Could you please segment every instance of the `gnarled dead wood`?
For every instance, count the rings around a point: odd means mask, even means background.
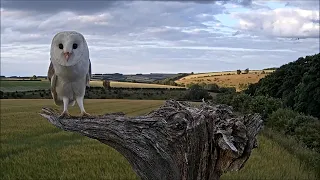
[[[132,166],[135,172],[144,180],[218,180],[223,172],[241,169],[249,157],[253,148],[257,147],[257,142],[256,137],[262,126],[262,121],[260,115],[256,114],[240,117],[236,117],[233,113],[231,107],[224,105],[210,105],[204,102],[199,107],[195,107],[187,103],[169,100],[160,108],[151,112],[147,115],[134,117],[127,117],[122,113],[107,114],[85,118],[73,117],[69,119],[58,119],[59,113],[47,108],[43,108],[41,115],[47,119],[54,125],[64,130],[69,131],[77,132],[85,136],[98,140],[103,143],[111,146],[124,155]]]

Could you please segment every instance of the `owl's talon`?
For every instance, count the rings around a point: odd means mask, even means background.
[[[70,118],[71,116],[69,112],[66,111],[62,112],[63,113],[59,116],[60,120],[62,118]]]
[[[92,116],[90,114],[86,112],[82,112],[80,115],[80,117],[87,117]]]

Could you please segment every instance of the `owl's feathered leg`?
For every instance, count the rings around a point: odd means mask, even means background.
[[[68,111],[69,99],[70,98],[64,97],[63,96],[63,101],[64,109],[62,113],[59,117],[62,118],[71,117],[71,116]]]
[[[76,97],[76,100],[81,112],[80,116],[85,117],[86,116],[90,116],[90,114],[85,111],[83,103],[84,96],[80,96]]]

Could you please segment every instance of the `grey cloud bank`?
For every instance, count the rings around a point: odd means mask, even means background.
[[[273,9],[264,4],[264,0],[258,4],[250,1],[239,1],[240,3],[231,0],[222,2],[203,1],[201,2],[189,1],[181,3],[183,1],[115,1],[103,3],[99,1],[92,3],[88,1],[80,1],[78,5],[65,4],[61,7],[61,1],[42,2],[36,5],[37,0],[26,5],[21,1],[3,2],[1,12],[1,75],[45,75],[49,64],[49,54],[52,37],[59,31],[74,30],[81,32],[87,38],[94,73],[141,73],[160,72],[165,73],[188,72],[203,72],[242,69],[246,68],[255,69],[277,66],[295,60],[299,57],[319,53],[319,10],[304,8],[305,4],[296,4],[292,7]],[[290,39],[297,37],[304,38],[297,41]]]
[[[3,7],[14,10],[30,11],[34,12],[49,13],[54,13],[62,11],[70,11],[68,10],[79,12],[91,12],[100,11],[109,8],[118,4],[119,4],[119,1],[91,1],[77,0],[5,0],[1,1]]]

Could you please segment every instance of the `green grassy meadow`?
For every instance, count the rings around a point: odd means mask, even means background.
[[[0,81],[1,87],[0,85],[0,90],[4,92],[24,91],[29,91],[43,89],[49,89],[50,87],[50,82],[46,80],[38,81],[27,81],[29,80],[23,81],[12,81],[6,80],[8,81]]]
[[[36,81],[27,81],[29,80],[21,81],[13,81],[7,80],[5,81],[0,81],[0,90],[4,92],[26,91],[41,90],[46,89],[50,89],[50,83],[48,80]],[[184,87],[174,86],[156,84],[140,83],[123,82],[111,81],[110,86],[116,88],[176,88],[185,89]],[[101,81],[91,81],[90,84],[91,87],[103,87],[103,82]]]
[[[125,158],[112,148],[97,141],[80,135],[76,133],[62,131],[52,125],[38,114],[43,106],[58,108],[53,105],[52,100],[45,100],[39,99],[25,100],[1,100],[1,152],[0,157],[1,159],[0,180],[17,179],[126,179],[138,179]],[[222,176],[222,180],[237,179],[316,179],[315,173],[307,168],[298,158],[288,152],[278,144],[265,136],[260,135],[258,140],[259,148],[255,149],[243,169],[238,172],[228,173]],[[164,101],[150,100],[141,100],[85,99],[85,107],[88,113],[95,114],[100,114],[114,112],[123,112],[130,116],[142,115],[163,104]],[[72,114],[77,115],[79,112],[77,105],[69,109]]]

